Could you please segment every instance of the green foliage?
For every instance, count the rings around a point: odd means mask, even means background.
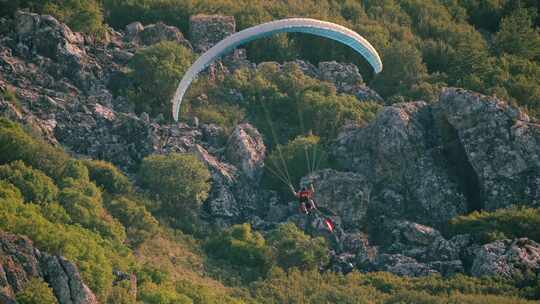
[[[157,220],[149,213],[143,205],[135,200],[132,200],[126,197],[115,197],[106,204],[107,209],[115,218],[119,220],[126,229],[127,234],[130,241],[135,244],[139,244],[145,240],[156,235],[159,229]]]
[[[86,1],[77,0],[11,0],[5,7],[3,3],[0,12],[0,16],[12,15],[16,10],[28,8],[33,12],[52,15],[60,21],[67,24],[75,31],[81,31],[90,34],[102,35],[105,31],[105,27],[103,23],[103,11],[99,0],[84,0]]]
[[[59,201],[73,221],[92,231],[96,231],[104,238],[113,240],[122,244],[126,237],[124,227],[107,213],[103,206],[103,199],[100,191],[92,182],[85,180],[75,180],[71,178],[67,178],[64,182],[64,186],[59,195]]]
[[[509,282],[490,279],[472,278],[463,275],[459,275],[446,279],[439,276],[431,276],[415,278],[401,277],[387,273],[360,273],[354,272],[345,276],[330,272],[322,274],[315,270],[309,271],[301,271],[293,269],[287,273],[276,267],[265,281],[254,282],[251,287],[252,294],[256,301],[263,303],[386,303],[436,303],[468,303],[472,304],[497,303],[505,304],[516,303],[536,303],[516,298],[516,296],[522,295],[521,291]]]
[[[0,180],[0,199],[10,199],[18,201],[23,201],[23,197],[19,189],[12,184],[7,181],[3,180]]]
[[[22,129],[20,125],[0,116],[0,164],[5,164],[17,160],[21,160],[32,168],[40,170],[57,181],[61,179],[65,165],[69,158],[65,152],[57,148],[51,146],[42,140],[34,138],[29,135]]]
[[[184,73],[191,64],[193,57],[192,53],[186,48],[174,42],[165,41],[151,46],[138,51],[128,64],[130,71],[126,76],[132,81],[132,86],[127,89],[126,93],[129,99],[135,104],[137,112],[146,112],[152,114],[164,113],[165,117],[170,117],[170,101],[179,82]]]
[[[14,233],[28,236],[40,250],[53,254],[60,254],[77,264],[84,280],[99,297],[104,298],[108,293],[113,280],[112,271],[113,264],[120,266],[117,262],[123,259],[128,260],[127,256],[120,254],[118,248],[105,241],[97,234],[77,225],[68,225],[52,222],[43,217],[38,206],[33,204],[24,204],[22,200],[10,199],[0,199],[0,229]]]
[[[519,56],[526,59],[540,59],[540,30],[534,26],[533,20],[537,17],[537,11],[522,8],[516,10],[509,16],[502,19],[501,27],[495,38],[497,47],[503,52],[510,54]]]
[[[202,203],[206,198],[210,189],[210,173],[205,165],[194,155],[173,153],[168,155],[152,155],[145,158],[142,162],[138,175],[138,180],[141,186],[148,190],[157,198],[163,201],[166,205],[166,210],[175,211],[186,212],[190,210],[197,210]]]
[[[540,224],[540,210],[535,208],[521,207],[512,207],[507,209],[500,209],[490,212],[486,211],[474,212],[468,215],[460,216],[453,219],[449,222],[449,229],[452,234],[461,234],[468,233],[476,235],[485,242],[489,242],[497,239],[527,237],[540,243],[540,232],[538,228]]]
[[[272,249],[274,258],[279,266],[286,270],[294,267],[303,270],[317,270],[319,267],[327,264],[329,260],[329,251],[325,239],[321,237],[313,238],[307,235],[292,223],[286,223],[278,226],[268,237],[268,242]]]
[[[235,225],[230,228],[219,235],[212,238],[206,243],[205,248],[208,253],[216,258],[223,259],[232,264],[246,269],[243,276],[252,280],[258,277],[265,275],[269,268],[270,264],[270,253],[264,238],[260,233],[252,231],[251,226],[246,223],[241,225]]]
[[[324,147],[319,144],[319,137],[313,135],[305,137],[301,136],[296,138],[285,146],[277,145],[268,156],[265,161],[265,169],[264,182],[271,188],[280,190],[283,193],[290,193],[289,186],[283,182],[289,178],[293,185],[298,185],[301,178],[317,168],[323,168],[328,167],[328,158]]]
[[[116,167],[112,164],[108,162],[99,160],[84,160],[84,165],[88,168],[89,174],[90,179],[106,191],[111,194],[126,194],[132,192],[132,187],[131,183],[127,177]]]
[[[17,303],[22,304],[57,304],[58,302],[51,289],[46,282],[44,282],[40,279],[36,278],[32,278],[25,286],[21,291],[16,294]]]
[[[27,166],[21,161],[15,161],[8,164],[0,166],[0,180],[3,179],[9,182],[20,190],[24,197],[25,201],[37,203],[49,203],[56,199],[58,194],[58,189],[53,180],[40,171]]]

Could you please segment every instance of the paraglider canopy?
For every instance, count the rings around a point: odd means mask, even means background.
[[[289,32],[293,32],[306,33],[324,37],[340,42],[350,47],[364,57],[371,66],[376,74],[382,71],[382,63],[379,55],[372,45],[364,38],[357,33],[343,26],[329,22],[314,19],[304,18],[289,18],[265,23],[245,29],[226,38],[221,41],[200,56],[184,75],[176,91],[172,101],[173,118],[178,121],[179,110],[184,95],[191,83],[198,74],[219,57],[238,46],[257,39],[278,33]]]

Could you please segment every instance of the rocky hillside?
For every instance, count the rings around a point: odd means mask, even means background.
[[[250,223],[253,228],[266,234],[285,222],[293,222],[309,235],[325,237],[330,245],[330,257],[323,269],[347,273],[356,270],[364,272],[381,271],[413,277],[437,274],[448,277],[461,273],[476,277],[493,276],[508,279],[518,278],[534,280],[540,271],[540,244],[524,235],[482,242],[473,234],[448,232],[448,221],[475,211],[490,211],[517,206],[540,208],[540,125],[532,121],[522,110],[500,99],[457,88],[444,88],[435,102],[419,101],[389,104],[365,84],[356,65],[333,62],[321,62],[316,66],[300,60],[276,65],[279,70],[293,64],[309,77],[332,84],[339,93],[354,96],[358,103],[373,101],[385,107],[366,125],[348,124],[331,143],[330,155],[338,165],[314,172],[302,178],[302,184],[314,184],[316,204],[334,211],[332,219],[337,225],[335,233],[329,235],[319,217],[309,217],[298,214],[296,203],[265,187],[262,182],[266,159],[270,150],[263,134],[247,121],[240,123],[222,140],[225,129],[215,124],[205,123],[194,117],[175,124],[163,116],[136,112],[128,97],[112,92],[111,83],[126,67],[137,51],[163,41],[172,41],[196,52],[203,51],[235,30],[235,18],[219,16],[197,16],[190,18],[190,41],[175,27],[161,23],[151,24],[131,23],[122,32],[109,29],[104,42],[74,31],[50,16],[18,11],[14,19],[0,19],[0,112],[2,116],[21,123],[53,145],[64,147],[72,156],[110,161],[132,177],[145,156],[175,152],[195,154],[210,170],[212,187],[200,214],[203,221],[224,229],[239,223]],[[52,289],[59,303],[97,303],[96,297],[82,280],[74,264],[61,257],[37,250],[28,238],[0,231],[0,301],[11,304],[15,296],[32,277],[41,277]],[[261,66],[247,61],[242,49],[210,67],[208,79],[222,79],[241,68],[256,70]]]

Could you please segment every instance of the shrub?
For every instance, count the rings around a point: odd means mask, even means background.
[[[159,228],[157,220],[150,214],[142,204],[130,199],[126,197],[118,197],[113,199],[106,204],[107,209],[115,218],[119,220],[126,229],[127,234],[130,240],[135,244],[139,244],[148,238],[153,237],[158,232]]]
[[[485,211],[476,211],[468,215],[459,216],[453,219],[449,223],[449,229],[451,234],[462,234],[469,233],[478,236],[482,241],[489,242],[497,239],[512,238],[527,237],[540,243],[540,232],[538,228],[540,225],[540,210],[535,208],[514,206],[506,209],[500,209],[491,212]]]
[[[20,160],[34,168],[42,171],[48,176],[58,181],[62,178],[65,165],[69,158],[65,152],[57,148],[51,146],[42,140],[38,139],[32,137],[23,130],[20,125],[0,116],[0,164],[4,164],[16,160]]]
[[[111,194],[126,194],[132,192],[132,187],[131,183],[127,177],[116,167],[112,164],[108,162],[97,160],[85,160],[84,163],[88,169],[90,178],[93,181],[100,187]]]
[[[152,155],[143,159],[138,175],[139,182],[143,188],[147,189],[166,204],[166,210],[175,211],[183,211],[196,210],[206,198],[210,189],[210,173],[204,164],[195,156],[191,154],[182,154],[174,153],[169,155]]]
[[[264,180],[265,184],[274,189],[278,189],[283,193],[291,192],[288,187],[284,182],[285,180],[289,181],[294,185],[298,185],[301,178],[317,168],[324,168],[329,166],[327,154],[324,147],[319,144],[319,137],[313,135],[309,136],[299,136],[284,146],[276,145],[268,156],[266,160]]]
[[[247,269],[244,275],[245,277],[254,276],[252,279],[260,276],[264,276],[268,270],[271,264],[269,250],[263,237],[260,233],[252,231],[251,226],[246,223],[241,225],[235,225],[225,231],[221,234],[212,238],[206,243],[205,248],[208,253],[216,258],[223,259],[232,264],[237,266],[241,266]],[[255,274],[248,273],[249,269],[255,270]]]
[[[5,180],[0,180],[0,199],[8,199],[12,200],[21,201],[23,200],[23,197],[19,189],[12,184]]]
[[[124,227],[117,221],[109,215],[103,207],[101,192],[94,184],[88,181],[77,181],[69,178],[65,180],[65,185],[59,195],[59,201],[69,215],[72,221],[79,224],[83,227],[98,232],[102,237],[122,243],[126,237]]]
[[[16,234],[25,235],[32,239],[36,247],[51,254],[62,255],[76,264],[81,272],[84,281],[102,300],[108,293],[113,281],[112,268],[113,263],[121,269],[126,269],[115,263],[122,259],[129,261],[128,257],[120,254],[118,249],[102,239],[99,235],[76,225],[67,225],[51,222],[42,216],[38,206],[31,204],[24,204],[22,200],[10,199],[0,199],[0,229]]]
[[[271,232],[268,238],[268,242],[272,249],[274,258],[279,266],[286,270],[295,267],[304,270],[316,269],[327,264],[329,260],[329,251],[325,239],[321,237],[313,238],[305,234],[292,223],[280,224],[277,229]]]
[[[164,113],[165,117],[170,117],[170,101],[179,82],[185,71],[191,64],[193,56],[191,52],[186,48],[174,42],[167,41],[156,44],[138,51],[128,64],[131,70],[127,76],[131,79],[133,86],[127,90],[127,94],[131,101],[134,102],[137,112],[146,112],[152,114]]]
[[[46,282],[44,282],[40,279],[36,278],[32,278],[25,286],[21,291],[16,294],[17,303],[22,304],[57,304],[58,302],[51,289]]]
[[[8,181],[19,189],[27,202],[31,202],[44,204],[49,203],[56,199],[58,193],[58,189],[53,180],[40,171],[27,166],[21,161],[15,161],[5,165],[0,166],[0,179],[4,179]]]

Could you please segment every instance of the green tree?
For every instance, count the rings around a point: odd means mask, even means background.
[[[271,263],[270,256],[270,252],[262,235],[258,232],[254,232],[251,228],[250,224],[245,223],[243,224],[235,225],[218,235],[210,239],[205,246],[206,251],[211,255],[217,258],[223,259],[234,265],[248,268],[244,274],[244,277],[251,277],[252,280],[260,276],[264,276],[269,269]],[[250,273],[249,269],[255,270],[255,273]]]
[[[290,192],[288,182],[295,186],[299,184],[301,178],[309,173],[313,170],[328,167],[328,157],[324,147],[319,144],[319,137],[312,135],[309,136],[300,136],[283,146],[279,145],[275,146],[265,161],[266,165],[265,168],[264,180],[265,184],[272,188],[277,189],[284,193]]]
[[[116,167],[112,164],[108,162],[99,160],[84,160],[84,165],[88,168],[89,174],[90,179],[94,182],[100,187],[111,194],[126,194],[132,192],[132,187],[131,183],[127,177]]]
[[[57,304],[58,302],[51,289],[46,282],[44,282],[40,279],[36,278],[32,278],[25,286],[21,291],[16,294],[16,299],[18,303],[23,304]]]
[[[148,238],[155,236],[158,232],[159,228],[157,220],[150,214],[142,204],[130,199],[126,197],[116,197],[106,204],[107,208],[112,215],[122,223],[126,230],[129,240],[135,244],[139,244]]]
[[[274,258],[279,266],[286,270],[295,267],[304,270],[315,270],[319,267],[327,264],[329,260],[329,251],[325,239],[321,237],[313,238],[305,234],[294,223],[286,223],[278,226],[276,230],[272,231],[268,237],[268,242],[272,249]]]
[[[21,161],[15,161],[8,164],[0,166],[0,178],[8,181],[19,189],[27,202],[46,204],[55,200],[58,195],[58,189],[53,180],[40,171],[27,166]]]
[[[166,204],[166,211],[176,211],[185,212],[191,209],[197,210],[207,197],[211,186],[209,180],[211,176],[207,168],[195,155],[173,153],[168,155],[152,155],[143,159],[138,175],[138,180],[141,186],[149,191]]]
[[[525,8],[521,8],[516,10],[509,16],[502,19],[501,27],[495,38],[496,44],[500,51],[530,59],[537,59],[540,55],[540,29],[534,25],[533,21],[537,16],[537,12]]]
[[[128,64],[130,71],[127,76],[131,79],[133,85],[127,92],[128,97],[135,103],[136,109],[139,113],[144,111],[153,114],[163,113],[166,117],[170,117],[170,101],[179,82],[184,73],[190,67],[193,57],[193,55],[190,50],[174,42],[161,42],[150,47],[139,50]]]

